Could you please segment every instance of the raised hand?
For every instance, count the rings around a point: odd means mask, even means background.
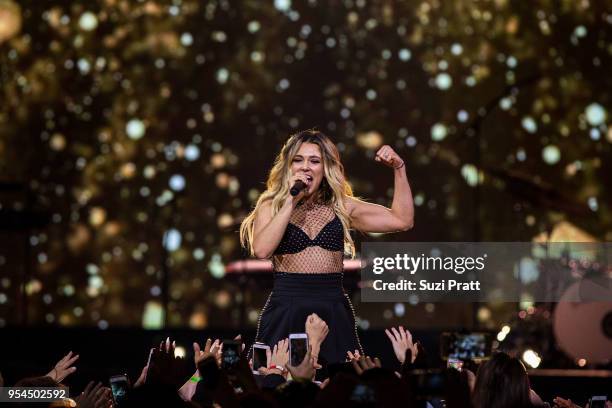
[[[326,338],[329,332],[328,326],[324,320],[319,317],[316,313],[312,313],[307,317],[305,325],[305,331],[308,336],[309,342],[312,347],[312,356],[314,360],[315,364],[315,368],[319,369],[321,366],[317,363],[321,345]]]
[[[145,384],[148,369],[148,365],[145,365],[142,370],[140,375],[134,384],[134,388],[136,388],[140,386]]]
[[[312,348],[309,344],[308,350],[303,360],[299,366],[293,366],[287,363],[285,366],[291,375],[293,379],[301,379],[311,381],[313,380],[316,372],[315,368],[315,362],[311,354]]]
[[[271,352],[269,352],[268,359],[268,367],[264,368],[263,367],[258,370],[262,375],[266,375],[274,373],[277,369],[279,374],[286,376],[287,372],[284,368],[289,361],[289,353],[288,349],[289,345],[289,339],[282,339],[274,346]]]
[[[325,321],[320,318],[317,314],[313,313],[307,317],[305,325],[305,331],[308,337],[310,344],[322,344],[329,332],[329,329]]]
[[[351,362],[354,360],[359,360],[361,356],[359,352],[359,350],[355,350],[353,354],[351,351],[347,351],[347,359],[350,363]]]
[[[103,387],[101,383],[95,383],[90,381],[83,392],[76,398],[77,406],[80,408],[109,408],[113,406],[113,402],[111,390],[107,387]]]
[[[270,360],[270,365],[274,365],[278,366],[283,367],[289,362],[289,339],[282,339],[275,345],[271,353]]]
[[[398,154],[388,145],[383,145],[377,152],[375,158],[376,161],[381,162],[387,166],[393,168],[398,169],[404,166],[404,162]]]
[[[242,340],[241,334],[237,334],[239,335],[235,336],[233,340],[238,341],[240,341],[242,345],[241,348],[241,352],[244,353],[246,346],[246,345]]]
[[[209,337],[204,345],[204,349],[202,350],[197,342],[193,342],[194,358],[194,362],[196,367],[196,371],[192,376],[201,378],[201,373],[199,372],[198,365],[203,361],[209,358],[218,366],[220,366],[220,355],[218,351],[220,347],[220,343],[218,339],[214,340],[214,343]],[[182,398],[187,401],[190,401],[195,393],[197,388],[197,383],[187,380],[178,391]]]
[[[571,401],[571,399],[567,399],[567,400],[560,397],[557,397],[553,399],[554,407],[563,408],[582,408]]]
[[[194,361],[197,368],[199,362],[212,355],[219,364],[220,354],[219,352],[220,348],[220,343],[218,339],[214,340],[214,343],[209,337],[206,342],[203,351],[197,342],[193,342],[194,357]]]
[[[298,195],[294,196],[289,195],[286,200],[290,200],[295,205],[305,196],[309,187],[312,183],[313,178],[312,175],[308,175],[303,173],[295,173],[290,176],[288,180],[288,189],[290,190],[297,181],[302,181],[306,187],[301,190]]]
[[[387,329],[384,331],[392,344],[395,355],[400,363],[404,363],[407,350],[410,350],[411,358],[410,364],[415,362],[418,352],[418,343],[414,343],[410,332],[401,326],[397,329],[392,326],[391,330]]]
[[[222,343],[219,339],[215,339],[215,340],[212,344],[210,349],[210,353],[216,357],[216,361],[219,366],[221,365],[222,351]]]
[[[71,350],[70,352],[59,361],[58,361],[54,367],[46,376],[50,377],[57,382],[60,382],[64,379],[69,375],[76,371],[76,367],[71,367],[74,363],[79,357],[79,355],[73,354]]]
[[[380,368],[381,364],[380,360],[376,357],[373,359],[368,356],[363,356],[358,359],[352,360],[353,367],[358,375],[360,375],[364,372],[370,369],[375,368]]]
[[[168,337],[165,342],[161,341],[160,348],[153,348],[149,365],[147,371],[146,384],[161,384],[172,385],[178,389],[184,382],[189,377],[185,375],[185,367],[183,358],[175,356],[175,342],[171,342]]]

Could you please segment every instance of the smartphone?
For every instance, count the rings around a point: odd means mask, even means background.
[[[450,358],[458,360],[470,360],[479,361],[491,357],[492,347],[492,336],[487,333],[471,333],[467,334],[461,333],[443,333],[440,340],[441,350],[441,357],[446,360]]]
[[[259,374],[258,369],[264,366],[264,368],[268,366],[267,356],[267,352],[270,351],[270,346],[260,343],[253,343],[252,353],[253,359],[252,361],[253,365],[252,370],[253,374]]]
[[[293,366],[297,366],[301,364],[305,357],[308,349],[308,338],[306,333],[293,333],[289,335],[289,342],[290,364]]]
[[[241,341],[229,340],[223,341],[222,356],[222,368],[226,369],[230,369],[235,367],[238,363],[240,359],[241,345]]]
[[[449,357],[447,363],[447,368],[453,368],[457,370],[458,371],[462,371],[463,363],[463,361],[458,359],[452,358]]]
[[[376,405],[377,401],[375,395],[375,393],[373,389],[367,385],[363,384],[357,384],[354,388],[351,395],[350,400],[360,405]]]
[[[121,374],[119,375],[115,375],[110,377],[109,381],[112,393],[113,398],[116,406],[121,407],[121,406],[125,399],[129,388],[129,380],[126,374]]]
[[[594,396],[590,398],[589,403],[589,408],[605,408],[607,399],[607,396]]]

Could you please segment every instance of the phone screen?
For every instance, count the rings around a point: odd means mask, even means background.
[[[307,338],[305,337],[303,338],[290,338],[290,364],[293,366],[297,366],[301,364],[305,357],[307,352]]]
[[[590,408],[605,408],[606,404],[607,398],[606,396],[595,396],[591,398],[589,405]]]
[[[266,351],[268,350],[264,347],[259,347],[255,344],[253,347],[253,371],[257,371],[259,368],[263,367],[267,367],[267,356]]]
[[[458,359],[452,358],[448,358],[447,365],[448,368],[453,368],[457,370],[457,371],[461,371],[463,366],[463,361]]]
[[[223,341],[222,360],[222,368],[226,369],[235,367],[238,363],[240,358],[240,342],[234,341],[228,341]]]
[[[471,359],[476,360],[482,359],[490,357],[491,351],[491,336],[485,333],[457,334],[459,333],[444,333],[441,340],[442,352],[442,358],[461,360],[467,360]]]
[[[119,408],[125,400],[128,390],[129,386],[128,380],[126,376],[115,376],[111,377],[110,381],[111,390],[115,403]]]

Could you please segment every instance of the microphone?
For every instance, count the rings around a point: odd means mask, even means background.
[[[290,191],[291,196],[297,196],[305,187],[306,189],[306,184],[302,181],[301,180],[297,180],[291,188]]]

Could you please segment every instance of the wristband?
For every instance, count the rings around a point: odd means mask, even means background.
[[[403,160],[402,163],[400,166],[394,167],[394,169],[402,169],[400,168],[404,167],[405,164]]]
[[[189,380],[189,381],[197,383],[197,382],[201,381],[201,378],[196,376],[192,376]]]
[[[267,368],[270,369],[276,369],[281,371],[281,373],[285,371],[285,368],[281,366],[277,366],[277,365],[272,364]]]

